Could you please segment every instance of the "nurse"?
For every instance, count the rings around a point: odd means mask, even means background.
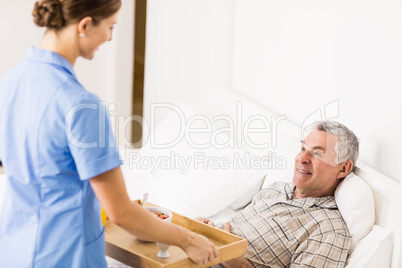
[[[109,123],[105,108],[98,97],[88,92],[78,81],[73,67],[78,57],[91,60],[99,46],[111,38],[121,4],[120,0],[38,0],[34,6],[33,15],[36,25],[48,28],[39,48],[30,47],[23,61],[6,75],[0,84],[0,154],[8,179],[5,199],[0,217],[0,267],[106,267],[104,247],[104,230],[100,217],[101,204],[110,220],[135,235],[147,240],[152,240],[181,247],[194,262],[201,264],[214,260],[218,255],[216,247],[207,239],[186,229],[159,220],[141,207],[130,201],[120,168],[121,164]]]

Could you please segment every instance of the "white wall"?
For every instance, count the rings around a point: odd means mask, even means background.
[[[0,22],[3,26],[2,33],[2,40],[0,44],[0,77],[1,79],[8,70],[19,63],[24,57],[29,45],[39,46],[44,31],[34,25],[31,13],[33,7],[34,1],[25,1],[23,6],[20,1],[7,0],[5,1],[0,1]]]
[[[211,82],[211,69],[213,62],[213,33],[215,25],[213,4],[214,0],[193,1],[173,0],[168,1],[160,0],[150,0],[147,7],[147,19],[145,73],[144,117],[149,119],[149,103],[165,102],[173,104],[178,104],[182,102],[189,102],[194,104],[198,107],[202,107],[208,102],[209,96],[208,92]]]
[[[75,70],[79,81],[90,91],[98,95],[104,101],[108,104],[115,104],[116,108],[110,115],[127,117],[131,115],[132,111],[132,90],[134,23],[134,6],[135,2],[131,0],[123,0],[123,6],[120,12],[118,22],[115,28],[112,42],[105,43],[96,53],[95,58],[91,61],[80,59],[76,62]],[[44,29],[36,26],[33,22],[31,13],[35,2],[34,0],[24,1],[2,0],[0,3],[0,22],[3,26],[2,41],[0,44],[0,80],[8,70],[20,62],[23,58],[29,46],[39,46],[43,36]],[[125,132],[117,130],[125,127],[116,125],[119,144],[125,144],[124,140],[130,140],[130,131]]]
[[[312,117],[317,118],[321,112],[322,117],[334,117],[355,131],[361,141],[360,160],[400,183],[402,175],[402,141],[399,137],[402,129],[402,109],[399,103],[402,99],[402,33],[401,4],[397,1],[387,0],[359,1],[308,1],[220,0],[210,1],[180,0],[148,1],[148,17],[145,86],[145,118],[150,120],[150,103],[165,102],[176,104],[185,101],[197,107],[210,109],[210,96],[216,88],[235,91],[279,114],[285,114],[290,122],[301,126]],[[163,114],[157,120],[163,119]]]

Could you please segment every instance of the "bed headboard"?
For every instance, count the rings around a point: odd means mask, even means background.
[[[267,140],[271,142],[270,146],[281,156],[287,157],[293,161],[295,155],[299,148],[299,142],[302,134],[301,127],[287,120],[282,118],[280,123],[277,122],[280,115],[276,114],[268,109],[257,104],[246,97],[230,90],[223,90],[216,87],[212,94],[211,103],[212,107],[211,112],[216,115],[223,114],[233,118],[242,118],[243,122],[253,115],[259,115],[268,119],[267,122],[274,126],[276,119],[276,130],[264,135],[255,135],[254,138],[260,140],[259,143],[267,142],[263,137],[269,136]],[[359,161],[358,162],[355,170],[355,174],[361,177],[370,186],[375,200],[375,224],[385,228],[394,232],[394,242],[392,256],[392,268],[398,268],[402,267],[402,249],[401,245],[402,236],[401,232],[402,228],[400,200],[402,189],[401,185],[390,178],[380,173],[373,168]],[[247,147],[247,151],[253,152],[257,155],[261,154],[261,150]],[[296,145],[295,152],[290,149],[281,150],[280,146],[289,147]],[[248,147],[247,143],[242,145]]]

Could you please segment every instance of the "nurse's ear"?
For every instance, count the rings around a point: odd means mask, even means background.
[[[77,27],[78,35],[81,37],[85,37],[86,33],[92,22],[92,18],[88,16],[86,17],[85,17],[78,22]]]

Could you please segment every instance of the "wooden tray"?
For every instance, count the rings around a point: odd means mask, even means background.
[[[144,242],[140,241],[134,236],[109,221],[106,222],[105,231],[105,245],[106,255],[127,265],[135,267],[161,267],[165,268],[184,267],[207,267],[216,264],[244,255],[247,247],[247,240],[221,230],[191,219],[173,212],[173,216],[172,223],[182,226],[192,231],[205,236],[217,246],[220,256],[213,262],[203,265],[197,265],[190,260],[181,248],[174,246],[170,246],[169,251],[170,257],[165,259],[159,258],[156,256],[159,250],[155,242]],[[136,203],[142,204],[142,200],[135,200]],[[150,203],[146,204],[156,206]]]

